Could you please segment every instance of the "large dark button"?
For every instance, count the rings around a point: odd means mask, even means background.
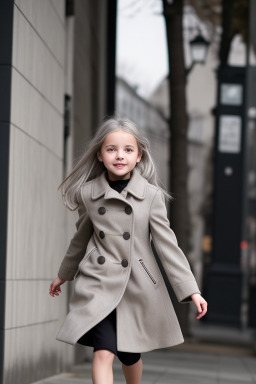
[[[131,206],[128,206],[128,204],[125,208],[125,213],[127,214],[131,214],[132,210]]]
[[[99,214],[101,214],[101,215],[105,214],[106,210],[105,207],[100,207],[98,210]]]
[[[128,266],[128,262],[127,259],[123,259],[121,263],[123,267],[127,267]]]
[[[100,231],[99,234],[100,237],[103,238],[105,237],[105,233],[102,231]]]
[[[99,264],[104,264],[105,262],[105,257],[101,255],[101,256],[98,257],[97,260]]]
[[[123,234],[123,238],[126,240],[127,240],[131,237],[130,236],[129,232],[124,232]]]

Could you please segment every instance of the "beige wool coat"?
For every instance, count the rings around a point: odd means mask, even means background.
[[[70,281],[74,279],[73,291],[69,304],[69,311],[56,336],[57,340],[75,345],[79,338],[116,308],[117,323],[117,351],[138,353],[176,345],[185,342],[168,292],[151,247],[151,239],[177,298],[180,303],[186,303],[192,300],[190,296],[194,293],[201,293],[193,275],[186,257],[178,245],[176,237],[170,226],[163,194],[160,189],[148,182],[135,166],[130,181],[120,194],[109,186],[106,176],[106,170],[94,179],[84,184],[81,190],[78,212],[80,217],[76,223],[77,230],[72,239],[58,271],[58,277]]]

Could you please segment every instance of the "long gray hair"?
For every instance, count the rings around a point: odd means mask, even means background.
[[[65,206],[72,211],[78,209],[78,201],[77,197],[83,184],[93,179],[100,174],[106,169],[103,163],[98,160],[97,153],[100,150],[106,136],[110,133],[121,129],[131,134],[136,138],[139,151],[142,151],[142,156],[140,162],[136,164],[136,168],[139,170],[141,175],[146,178],[148,182],[156,186],[161,189],[166,199],[171,201],[174,198],[167,192],[166,188],[157,176],[155,164],[150,154],[150,143],[148,139],[142,135],[136,124],[127,118],[109,117],[100,124],[93,138],[89,142],[86,151],[82,154],[71,172],[63,181],[57,189],[61,188],[63,201]]]

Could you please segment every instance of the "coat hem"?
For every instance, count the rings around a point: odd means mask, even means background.
[[[78,335],[80,336],[76,337],[76,338],[74,342],[68,341],[68,340],[64,338],[56,337],[56,340],[64,342],[74,346],[76,345],[78,340],[86,333],[89,331],[97,324],[101,321],[107,316],[116,308],[119,303],[118,301],[111,310],[101,312],[101,316],[100,314],[99,317],[100,319],[95,322],[96,321],[91,322],[88,326],[89,328],[86,330],[82,332],[83,333]],[[104,315],[101,317],[102,313]]]
[[[123,292],[119,295],[118,299],[115,303],[111,308],[111,309],[106,311],[100,312],[104,314],[103,317],[99,316],[101,318],[95,322],[91,322],[88,329],[85,331],[84,331],[77,337],[76,338],[74,342],[68,341],[64,338],[56,337],[56,340],[64,342],[74,346],[76,345],[78,340],[86,333],[97,324],[112,312],[118,305],[122,299],[128,283],[131,271],[131,267],[130,270],[130,271],[126,279],[126,281],[124,285]],[[71,312],[72,311],[68,312],[71,313]]]
[[[129,352],[127,349],[118,349],[118,351],[123,352],[136,353],[140,353],[149,352],[157,349],[161,349],[171,347],[175,347],[173,346],[179,345],[185,342],[183,337],[180,341],[177,340],[170,343],[164,344],[162,344],[152,345],[148,347],[143,349],[134,348],[133,347],[132,352],[130,348]]]

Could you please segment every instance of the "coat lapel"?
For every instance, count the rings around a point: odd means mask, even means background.
[[[125,201],[128,193],[132,194],[135,197],[139,199],[144,199],[146,194],[146,187],[147,181],[140,173],[136,167],[135,167],[131,173],[131,178],[125,189],[121,193],[121,194],[112,188],[110,186],[106,178],[107,170],[105,170],[98,176],[93,180],[92,193],[91,198],[94,200],[100,197],[104,194],[104,199],[109,199],[116,198]]]

